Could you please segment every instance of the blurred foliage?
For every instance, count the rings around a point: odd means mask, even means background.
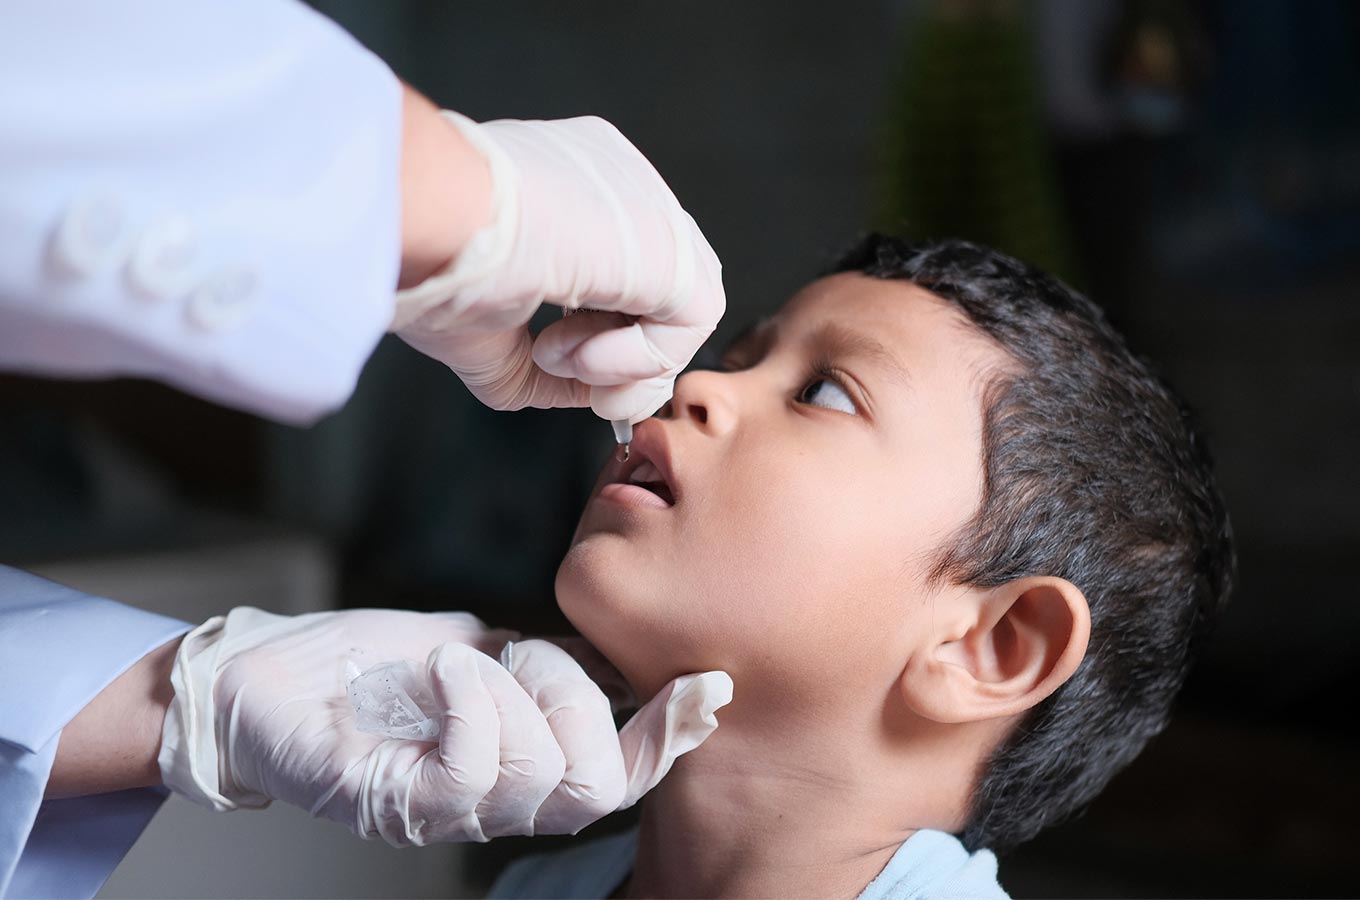
[[[1040,87],[1034,70],[1033,31],[1028,5],[1010,0],[940,0],[923,4],[906,29],[902,53],[903,65],[892,93],[890,120],[883,141],[883,180],[878,227],[918,239],[960,237],[992,245],[1067,279],[1075,276],[1047,138]]]

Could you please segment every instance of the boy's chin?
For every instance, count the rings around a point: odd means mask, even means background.
[[[637,564],[636,556],[627,545],[613,536],[593,536],[571,545],[560,563],[555,577],[555,592],[560,609],[580,628],[597,619],[636,626],[655,615],[655,610],[649,609],[658,593],[668,596],[675,594],[660,583],[656,573]]]
[[[696,669],[687,668],[681,643],[676,640],[676,626],[666,618],[675,614],[675,607],[655,608],[655,595],[641,596],[623,586],[585,553],[576,555],[574,547],[559,566],[555,586],[558,605],[571,624],[621,672],[640,702],[646,702],[673,678]]]
[[[626,602],[622,599],[628,592],[624,585],[624,567],[609,553],[588,540],[575,543],[568,549],[556,572],[554,590],[559,607],[578,629],[602,616],[619,616],[626,612]]]

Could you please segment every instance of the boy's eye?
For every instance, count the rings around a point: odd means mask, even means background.
[[[820,375],[813,378],[804,388],[798,398],[800,402],[816,405],[854,415],[858,413],[854,402],[845,389],[829,376]]]

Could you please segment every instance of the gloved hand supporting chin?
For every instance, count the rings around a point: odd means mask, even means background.
[[[181,644],[172,675],[175,696],[167,712],[159,761],[165,783],[179,793],[218,810],[263,806],[276,799],[339,822],[364,837],[378,836],[395,845],[484,840],[506,834],[571,833],[633,801],[662,778],[676,757],[701,743],[717,725],[712,712],[730,700],[731,681],[719,671],[676,680],[616,733],[607,698],[563,649],[542,640],[516,642],[506,668],[490,656],[515,635],[489,630],[468,614],[359,610],[286,617],[240,607],[195,629]],[[357,731],[346,687],[356,657],[376,662],[397,659],[423,659],[434,698],[442,713],[437,745],[415,740],[392,740]]]

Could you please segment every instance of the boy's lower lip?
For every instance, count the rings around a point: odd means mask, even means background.
[[[617,482],[613,482],[604,486],[598,494],[599,499],[612,501],[623,505],[635,507],[646,507],[662,509],[670,509],[671,505],[655,493],[633,484]]]

